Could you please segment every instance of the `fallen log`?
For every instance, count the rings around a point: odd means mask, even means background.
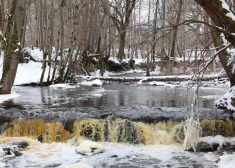
[[[154,81],[167,82],[171,81],[173,82],[184,81],[193,80],[191,81],[195,81],[197,80],[190,75],[186,76],[187,75],[183,75],[181,76],[163,76],[145,77],[90,77],[93,79],[98,79],[106,81],[126,82],[139,82],[137,81],[148,82]],[[212,75],[205,75],[204,77],[200,78],[200,81],[209,81],[217,79],[221,78],[220,77]]]

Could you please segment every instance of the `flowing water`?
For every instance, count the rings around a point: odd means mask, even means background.
[[[0,123],[0,133],[4,137],[28,137],[34,139],[42,135],[44,142],[50,143],[55,142],[69,142],[73,145],[77,145],[82,138],[86,138],[95,141],[118,143],[138,144],[151,145],[160,144],[167,145],[175,143],[182,143],[184,136],[182,130],[182,125],[186,115],[190,115],[189,107],[192,102],[194,91],[186,89],[182,87],[173,87],[139,86],[131,84],[108,84],[101,87],[95,87],[81,86],[73,88],[30,87],[15,86],[14,90],[21,96],[7,101],[0,104],[0,114],[5,117]],[[223,111],[214,109],[214,101],[225,93],[227,88],[213,87],[202,87],[199,93],[199,106],[200,110],[197,114],[201,117],[201,125],[202,129],[200,133],[201,136],[214,136],[218,134],[229,137],[235,136],[235,122],[228,120],[229,115],[225,114],[221,115]],[[180,160],[178,153],[175,157],[176,160]],[[157,163],[161,162],[153,158],[153,162]],[[195,163],[196,167],[200,167],[200,163]],[[184,167],[187,161],[182,161]],[[144,158],[141,163],[147,162]],[[172,167],[173,160],[169,165]],[[9,165],[14,163],[9,162]]]

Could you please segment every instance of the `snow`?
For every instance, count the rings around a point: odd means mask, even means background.
[[[27,64],[19,64],[18,67],[17,74],[14,83],[14,85],[17,85],[31,83],[37,83],[39,82],[42,70],[41,67],[41,63],[39,62],[33,62],[31,61]],[[48,80],[47,79],[47,75],[44,76],[44,81]],[[45,74],[48,74],[48,69],[47,67]],[[1,69],[0,72],[1,74]]]
[[[71,165],[64,167],[67,168],[92,168],[92,167],[86,164],[71,164]]]
[[[228,13],[226,15],[231,18],[231,19],[235,21],[235,16],[231,10],[230,9],[228,4],[225,0],[221,0],[222,4],[222,7],[228,11]]]
[[[65,88],[73,88],[80,87],[78,85],[74,86],[76,85],[72,85],[65,83],[60,83],[58,84],[54,84],[49,86],[49,87],[54,88],[60,88],[58,89]]]
[[[1,162],[0,160],[0,168],[5,168],[6,164]]]
[[[16,77],[14,83],[14,85],[18,85],[30,83],[37,83],[39,82],[42,70],[42,63],[40,62],[36,62],[30,61],[29,63],[25,64],[19,64],[18,67]],[[37,57],[39,59],[41,59],[40,52],[38,49],[35,49],[31,51],[35,54],[35,58],[37,54]],[[2,65],[3,61],[3,55],[0,59],[0,65]],[[47,75],[44,76],[44,81],[48,80],[47,79]],[[2,67],[0,67],[0,73],[2,76]],[[45,74],[48,74],[48,69],[47,67]]]
[[[160,82],[152,81],[154,82],[149,82],[149,85],[154,86],[165,86],[167,84],[164,82]]]
[[[25,51],[29,52],[29,53],[34,59],[38,61],[42,61],[43,57],[43,51],[38,48],[35,47],[35,48],[26,47],[25,50]]]
[[[214,162],[218,161],[219,157],[215,154],[211,152],[208,152],[208,153],[204,155],[207,160],[209,161],[213,161]]]
[[[1,103],[7,100],[15,98],[20,96],[21,95],[14,93],[10,93],[12,94],[8,94],[4,95],[5,94],[1,95],[0,96],[0,103]]]
[[[218,166],[220,168],[234,168],[235,162],[235,154],[234,153],[232,154],[224,154],[224,155],[219,157],[220,160]]]
[[[120,64],[120,61],[115,57],[111,57],[110,56],[109,61],[112,61],[117,64]]]
[[[77,152],[81,154],[87,155],[91,155],[104,152],[104,147],[103,145],[96,142],[93,142],[89,140],[85,140],[77,147],[76,152]]]
[[[92,86],[102,86],[103,82],[101,80],[97,79],[94,80],[86,81],[81,82],[81,85]]]
[[[232,105],[232,101],[234,101],[231,99],[235,99],[235,86],[232,86],[223,96],[216,101],[215,100],[215,105],[221,107],[227,108],[228,110],[235,111],[235,107]]]
[[[210,136],[204,137],[199,138],[198,142],[206,142],[211,145],[214,144],[219,144],[220,147],[222,147],[228,143],[226,142],[230,142],[231,140],[220,135],[216,135],[215,137]]]
[[[0,158],[4,156],[5,154],[5,153],[1,147],[0,149]]]

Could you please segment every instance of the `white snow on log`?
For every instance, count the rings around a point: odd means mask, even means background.
[[[101,153],[104,152],[104,148],[105,149],[103,145],[96,142],[94,142],[89,140],[85,140],[77,147],[76,152],[77,152],[84,155],[92,155],[97,153]]]
[[[68,166],[64,167],[67,168],[92,168],[92,167],[86,164],[82,164],[78,163],[79,164],[72,164]]]
[[[110,57],[108,60],[113,62],[117,64],[120,64],[120,61],[115,57]]]
[[[219,144],[220,147],[222,147],[227,144],[227,143],[231,141],[231,140],[220,135],[216,135],[215,137],[209,136],[204,137],[200,138],[199,138],[198,142],[205,142],[211,145],[214,144]]]
[[[55,88],[76,88],[76,86],[74,85],[72,85],[64,83],[62,83],[58,84],[51,85],[48,87]]]
[[[235,86],[232,86],[223,96],[216,101],[215,100],[215,105],[219,107],[225,108],[232,111],[235,111],[235,107],[232,104],[232,98],[235,102]]]
[[[102,86],[103,82],[101,80],[97,79],[89,81],[85,81],[81,82],[81,85],[94,86]]]

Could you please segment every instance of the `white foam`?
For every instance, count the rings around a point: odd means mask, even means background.
[[[64,167],[67,168],[92,168],[92,167],[86,164],[82,164],[78,163],[79,164],[72,164],[68,166]]]

